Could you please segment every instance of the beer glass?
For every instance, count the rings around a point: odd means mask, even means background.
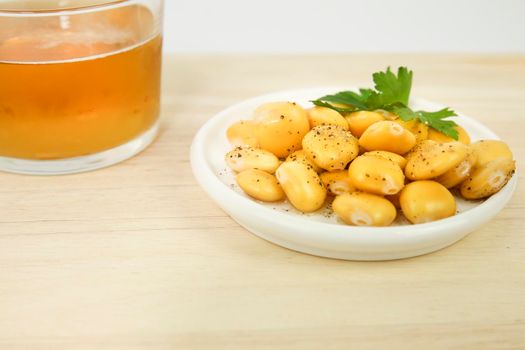
[[[141,0],[103,1],[84,0],[26,1],[22,0],[6,1],[0,0],[0,170],[31,174],[63,174],[91,170],[111,165],[137,154],[154,140],[158,127],[160,99],[163,0]]]

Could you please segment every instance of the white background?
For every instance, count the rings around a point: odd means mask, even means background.
[[[281,53],[312,52],[518,52],[525,53],[525,0],[334,0],[166,0],[165,18],[166,50],[170,52],[190,53],[211,52],[258,52]]]

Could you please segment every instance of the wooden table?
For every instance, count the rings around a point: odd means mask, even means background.
[[[370,85],[370,73],[388,66],[407,65],[415,70],[415,94],[444,103],[480,120],[508,141],[520,166],[525,163],[525,56],[393,55],[370,55],[238,56],[189,56],[165,57],[163,127],[157,142],[139,156],[111,168],[75,176],[40,177],[0,174],[0,349],[149,349],[525,349],[525,181],[522,173],[516,194],[505,210],[492,222],[453,246],[430,255],[400,261],[367,263],[330,260],[297,253],[263,241],[238,226],[205,195],[191,175],[188,156],[192,136],[207,119],[227,106],[251,96],[281,89],[336,85]]]

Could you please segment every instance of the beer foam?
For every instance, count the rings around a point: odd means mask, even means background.
[[[25,47],[20,46],[14,51],[7,50],[11,44],[5,42],[0,44],[0,63],[15,64],[46,64],[69,63],[96,59],[118,54],[124,52],[133,50],[138,47],[142,46],[158,37],[160,33],[156,33],[144,40],[139,41],[126,39],[118,35],[109,36],[103,40],[99,40],[94,36],[84,36],[70,37],[71,40],[55,40],[41,44],[36,45],[26,40]],[[48,54],[58,48],[65,50],[65,54]],[[26,57],[20,57],[23,50],[27,51],[31,50],[31,54]],[[24,38],[17,37],[9,40],[17,40],[24,41]],[[48,53],[38,56],[39,51]]]
[[[64,44],[82,46],[95,46],[100,44],[107,45],[128,45],[136,40],[136,36],[132,31],[107,27],[109,28],[91,28],[88,30],[77,32],[71,31],[67,32],[61,31],[49,31],[40,33],[37,35],[40,42],[37,48],[47,49],[54,48]]]
[[[6,29],[0,36],[0,62],[17,64],[40,64],[70,62],[91,59],[114,54],[133,49],[151,40],[160,34],[160,29],[149,9],[141,5],[110,8],[106,11],[86,11],[73,15],[57,15],[40,17],[40,14],[29,21],[15,17],[0,17],[0,28]]]

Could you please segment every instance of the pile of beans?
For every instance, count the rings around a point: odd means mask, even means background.
[[[360,111],[344,115],[326,107],[314,107],[308,110],[291,101],[265,104],[256,109],[252,119],[240,121],[230,126],[227,131],[227,138],[234,148],[226,156],[227,165],[237,173],[236,180],[242,190],[255,199],[266,202],[287,201],[301,212],[313,212],[320,209],[331,196],[335,197],[332,204],[334,212],[347,224],[365,226],[388,226],[397,218],[398,211],[414,224],[433,221],[456,215],[456,202],[451,189],[470,201],[486,198],[499,191],[513,175],[515,168],[512,152],[504,142],[496,140],[482,140],[471,144],[469,134],[458,125],[459,140],[456,141],[416,120],[406,122],[386,111]]]

